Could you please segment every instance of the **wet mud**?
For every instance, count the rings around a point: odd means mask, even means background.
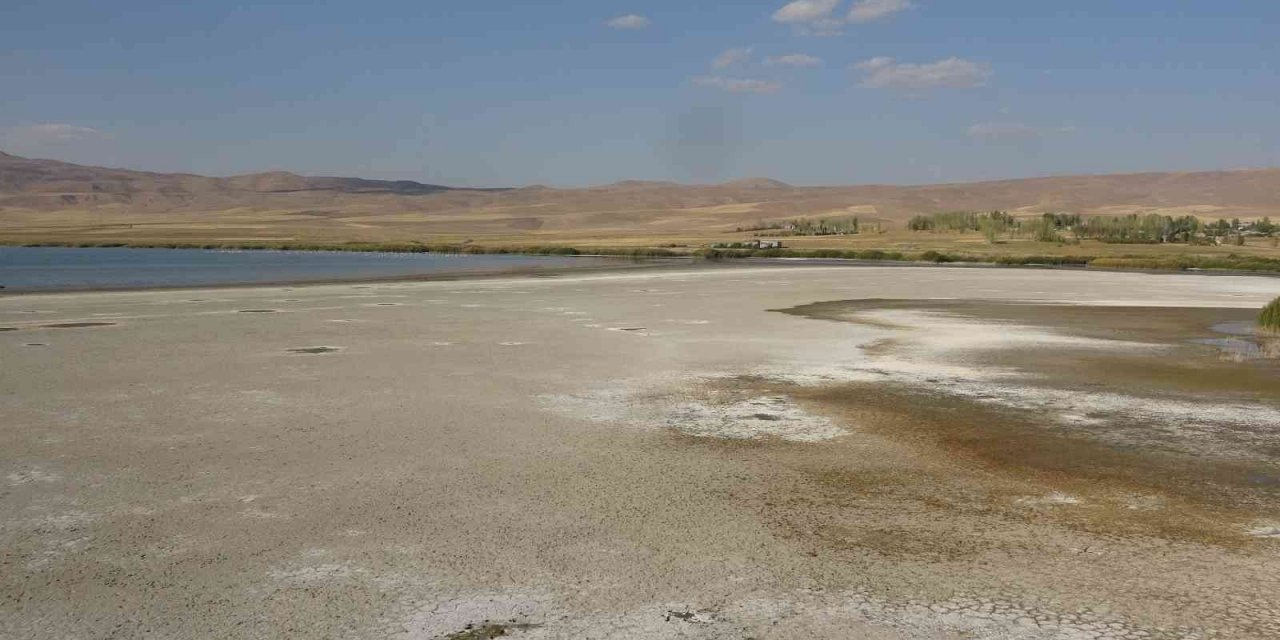
[[[930,464],[868,472],[866,465],[806,465],[819,493],[840,496],[889,493],[944,510],[968,509],[1009,518],[1044,521],[1105,535],[1142,535],[1236,547],[1254,547],[1272,542],[1251,532],[1251,524],[1280,517],[1280,425],[1234,415],[1240,406],[1280,407],[1280,360],[1264,357],[1237,359],[1210,342],[1223,326],[1239,326],[1250,318],[1248,310],[1102,307],[951,301],[867,301],[820,303],[783,311],[809,318],[895,328],[881,317],[861,318],[862,313],[891,309],[942,314],[999,326],[1032,326],[1067,335],[1148,345],[1138,349],[1075,348],[1056,344],[973,349],[951,359],[977,371],[1001,371],[1000,393],[1022,389],[1030,397],[1042,390],[1073,394],[1088,406],[1091,397],[1124,397],[1135,407],[1151,406],[1152,413],[1090,414],[1086,405],[1077,420],[1060,420],[1030,403],[1022,407],[992,402],[979,391],[949,392],[947,379],[934,378],[837,383],[814,388],[779,385],[768,380],[738,380],[727,384],[753,387],[753,392],[784,391],[812,410],[865,433],[899,444]],[[954,546],[937,539],[916,540],[891,529],[858,542],[890,551],[937,553]],[[1206,418],[1187,428],[1170,427],[1161,406],[1174,401],[1221,409],[1223,425]],[[913,358],[911,330],[866,347],[872,353]],[[1267,336],[1247,336],[1266,350]]]
[[[313,347],[294,348],[288,349],[288,353],[299,354],[325,354],[337,352],[341,349],[337,347],[321,346]]]

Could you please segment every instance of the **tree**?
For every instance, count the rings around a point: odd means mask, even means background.
[[[982,218],[979,222],[981,232],[988,244],[996,244],[1001,233],[1005,231],[1006,225],[1003,219],[993,215]]]
[[[1263,217],[1261,220],[1255,223],[1255,229],[1260,233],[1266,236],[1270,236],[1274,234],[1277,229],[1276,225],[1272,223],[1269,217]]]

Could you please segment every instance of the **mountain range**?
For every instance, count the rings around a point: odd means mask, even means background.
[[[63,235],[116,237],[128,231],[150,237],[202,225],[211,229],[206,237],[385,240],[432,235],[641,235],[722,232],[764,221],[807,216],[855,216],[894,227],[915,214],[954,210],[1005,210],[1018,214],[1060,211],[1099,215],[1157,212],[1172,215],[1197,215],[1207,219],[1280,217],[1280,169],[1061,176],[957,184],[800,187],[761,177],[706,186],[632,180],[597,187],[561,189],[541,186],[487,189],[454,188],[405,180],[393,181],[338,177],[309,177],[283,171],[219,177],[86,166],[51,160],[29,159],[0,152],[0,235],[46,237]]]

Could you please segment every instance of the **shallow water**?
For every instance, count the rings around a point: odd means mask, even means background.
[[[514,270],[600,266],[617,262],[606,258],[559,256],[473,255],[297,251],[248,251],[169,249],[0,247],[0,285],[7,291],[33,291],[175,287],[370,279],[440,275],[497,273]]]

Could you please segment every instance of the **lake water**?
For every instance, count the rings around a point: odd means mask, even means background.
[[[0,247],[0,284],[6,292],[31,291],[173,287],[382,279],[386,278],[498,273],[534,269],[557,269],[618,264],[618,259],[560,256],[469,255],[290,251],[242,251],[167,249]]]

